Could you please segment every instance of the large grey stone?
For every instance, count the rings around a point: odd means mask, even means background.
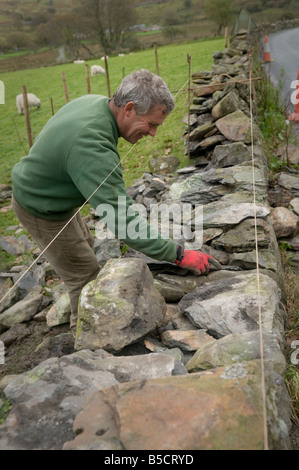
[[[138,340],[143,336],[156,328],[163,320],[166,310],[166,305],[164,299],[154,285],[152,274],[144,261],[136,258],[128,258],[124,259],[112,259],[107,262],[95,280],[87,284],[83,289],[80,297],[78,311],[78,324],[75,345],[76,349],[97,349],[102,348],[108,351],[115,352],[119,351],[126,346]]]
[[[218,337],[225,336],[232,333],[242,333],[259,329],[259,310],[261,313],[261,318],[262,326],[266,331],[273,332],[281,339],[283,332],[283,318],[280,309],[281,292],[276,282],[266,275],[259,273],[259,279],[260,293],[257,289],[258,281],[256,272],[251,272],[247,273],[242,273],[230,278],[207,282],[202,286],[191,293],[185,295],[178,304],[181,310],[195,326],[208,330]]]
[[[242,111],[238,110],[224,116],[216,121],[216,126],[225,137],[233,142],[238,141],[243,141],[246,143],[250,143],[252,139],[251,136],[251,122],[250,118],[245,115]],[[260,134],[256,125],[253,122],[253,142],[256,142]]]
[[[282,352],[277,339],[272,333],[264,332],[260,336],[260,332],[255,330],[250,332],[230,334],[220,339],[201,345],[186,365],[188,372],[195,372],[200,370],[211,369],[222,366],[227,366],[261,358],[261,353],[263,353],[263,358],[267,367],[273,368],[279,375],[284,375],[286,368],[286,360]]]
[[[211,167],[215,168],[231,166],[240,164],[251,159],[251,156],[248,147],[242,142],[234,142],[234,143],[222,145],[218,145],[215,147],[211,161],[206,170],[210,169]]]
[[[294,236],[297,232],[299,228],[299,217],[287,208],[283,207],[276,207],[271,210],[270,216],[276,236],[279,238],[284,237],[289,237]]]
[[[41,288],[36,288],[31,292],[23,299],[19,301],[10,307],[0,314],[0,332],[4,331],[14,325],[18,323],[24,322],[29,320],[34,317],[42,303],[43,296],[41,292]]]
[[[203,228],[219,227],[222,228],[226,226],[234,225],[249,217],[254,217],[255,213],[258,218],[262,217],[263,218],[267,216],[270,212],[269,208],[261,204],[255,204],[247,202],[236,202],[229,205],[226,202],[225,198],[220,199],[222,200],[206,204],[203,208]]]
[[[213,247],[223,249],[228,252],[244,252],[255,249],[256,243],[256,234],[257,236],[257,243],[260,248],[267,248],[270,243],[270,227],[266,221],[262,219],[256,219],[256,232],[255,229],[255,220],[252,218],[248,218],[243,221],[216,239],[211,242]]]

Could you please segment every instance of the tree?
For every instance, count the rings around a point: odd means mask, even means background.
[[[7,47],[10,49],[13,48],[17,50],[20,50],[33,47],[33,42],[28,34],[25,33],[21,31],[16,31],[8,34],[6,40]]]
[[[81,20],[81,29],[87,36],[96,38],[103,48],[105,53],[109,53],[114,50],[120,50],[127,38],[132,34],[130,29],[136,22],[136,16],[134,6],[134,0],[105,0],[79,0],[79,12]]]
[[[216,23],[218,27],[218,34],[220,34],[222,27],[225,27],[229,25],[233,22],[235,14],[235,8],[233,0],[205,0],[204,7],[204,11],[207,17]]]
[[[77,51],[80,43],[80,39],[78,33],[78,16],[71,14],[62,14],[56,16],[51,20],[46,23],[42,23],[37,26],[35,30],[37,42],[41,45],[48,45],[56,47],[62,45],[66,47],[68,54],[71,58],[77,58]]]

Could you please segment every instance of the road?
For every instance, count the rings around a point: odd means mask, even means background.
[[[299,69],[299,28],[282,31],[268,35],[271,57],[274,62],[265,65],[265,69],[271,80],[274,85],[277,86],[281,77],[282,72],[284,72],[281,97],[286,107],[288,113],[294,112],[295,101],[296,97],[296,88],[291,83],[297,80],[297,73]]]

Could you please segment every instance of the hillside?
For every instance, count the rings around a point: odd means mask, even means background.
[[[145,26],[138,36],[138,41],[143,45],[147,46],[156,41],[165,43],[165,37],[159,35],[159,30],[152,31],[153,27],[170,28],[167,37],[167,42],[187,40],[192,40],[213,35],[219,31],[214,16],[210,19],[206,17],[204,8],[205,0],[133,0],[135,4],[136,24]],[[37,33],[38,29],[50,23],[54,19],[63,15],[74,15],[79,0],[0,0],[0,54],[18,50],[31,50],[35,52],[46,45],[41,43]],[[296,0],[250,0],[246,2],[246,7],[255,21],[260,22],[293,18],[296,14]],[[237,13],[245,5],[241,0],[232,0],[233,9]],[[231,14],[231,26],[234,22],[236,16]],[[217,0],[210,0],[215,2],[217,8]],[[155,35],[154,39],[151,34]]]

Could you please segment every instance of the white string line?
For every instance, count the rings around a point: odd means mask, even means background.
[[[93,192],[88,198],[79,208],[54,237],[31,264],[22,274],[16,281],[14,285],[8,290],[0,300],[0,304],[19,283],[23,278],[30,270],[43,255],[45,252],[52,244],[62,232],[78,214],[94,195],[108,179],[114,172],[122,162],[126,159],[130,152],[134,149],[137,144],[137,141],[128,151],[124,157],[120,159],[119,163],[117,164],[100,184]],[[176,94],[174,98],[179,94],[189,80],[189,78]]]
[[[261,305],[260,296],[260,287],[259,264],[258,244],[257,227],[256,202],[255,183],[255,168],[254,164],[253,141],[253,123],[252,100],[252,75],[251,56],[249,53],[249,84],[250,112],[251,134],[251,147],[252,169],[253,196],[254,218],[255,238],[256,260],[257,282],[258,309],[259,319],[259,335],[260,345],[261,367],[261,378],[262,398],[263,420],[264,448],[264,450],[268,450],[268,438],[267,419],[266,398],[265,385],[264,352],[262,325]]]

